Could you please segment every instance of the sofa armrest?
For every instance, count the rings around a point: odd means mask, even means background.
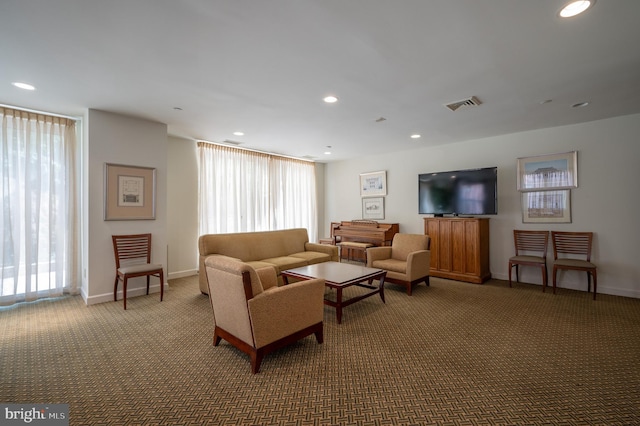
[[[332,261],[339,261],[339,254],[338,247],[333,245],[315,243],[305,242],[305,251],[311,251],[320,252],[326,254],[330,256]]]
[[[406,273],[410,281],[427,276],[429,275],[430,269],[430,250],[419,250],[421,251],[411,252],[407,258],[407,271]]]
[[[391,258],[392,249],[391,246],[381,246],[377,247],[372,247],[368,248],[366,252],[367,262],[367,267],[371,267],[373,261],[387,259]]]
[[[325,280],[321,279],[313,279],[294,283],[285,286],[272,288],[248,301],[249,310],[256,348],[260,348],[281,338],[292,334],[300,330],[323,321]]]

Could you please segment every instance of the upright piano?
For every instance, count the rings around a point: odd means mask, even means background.
[[[399,232],[399,223],[382,223],[370,220],[353,220],[349,221],[335,222],[331,224],[331,236],[334,243],[347,242],[353,242],[368,243],[374,246],[380,246],[391,245],[392,240],[394,235]]]

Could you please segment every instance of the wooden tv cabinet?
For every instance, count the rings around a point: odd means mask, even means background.
[[[430,276],[481,284],[492,277],[489,268],[489,218],[458,218],[430,217],[424,219],[424,232],[431,237],[431,263]]]

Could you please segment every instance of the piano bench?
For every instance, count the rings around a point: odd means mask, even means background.
[[[366,263],[366,249],[375,246],[371,243],[349,242],[342,242],[337,244],[340,248],[340,262],[343,258],[349,261],[361,261]],[[359,254],[359,256],[355,255]]]

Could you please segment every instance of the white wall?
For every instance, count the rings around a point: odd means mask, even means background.
[[[592,259],[598,266],[598,292],[640,298],[640,263],[637,259],[637,243],[640,232],[636,217],[640,207],[640,199],[637,186],[640,181],[640,144],[637,139],[640,132],[640,114],[575,125],[544,129],[447,145],[421,148],[414,150],[327,164],[325,174],[325,224],[319,235],[327,234],[329,222],[361,218],[361,200],[358,186],[360,173],[381,170],[387,170],[388,195],[385,200],[385,219],[380,221],[399,223],[401,233],[423,233],[423,215],[418,215],[417,182],[419,173],[498,166],[498,215],[490,216],[490,266],[493,278],[508,279],[508,258],[513,255],[513,229],[538,229],[580,231],[592,231],[596,234]],[[516,189],[516,158],[521,157],[565,152],[578,150],[578,188],[571,190],[572,224],[522,224],[520,196]],[[559,287],[586,290],[586,273],[567,272],[560,276]],[[541,283],[539,271],[521,267],[521,281]]]
[[[196,274],[198,267],[198,249],[197,245],[198,233],[198,166],[196,141],[169,136],[168,141],[168,177],[167,192],[168,204],[167,208],[168,230],[168,264],[169,278],[173,279]]]
[[[86,201],[84,223],[85,236],[82,296],[87,304],[99,303],[113,300],[113,288],[115,277],[115,262],[111,238],[112,234],[152,233],[152,262],[164,264],[166,283],[167,246],[167,126],[163,124],[97,110],[89,110],[86,118],[85,135],[85,186],[82,191]],[[132,165],[156,168],[157,177],[156,204],[156,220],[104,221],[104,163]],[[146,293],[146,281],[143,277],[129,282],[127,297]],[[157,280],[152,279],[152,291],[159,291],[160,287]]]

